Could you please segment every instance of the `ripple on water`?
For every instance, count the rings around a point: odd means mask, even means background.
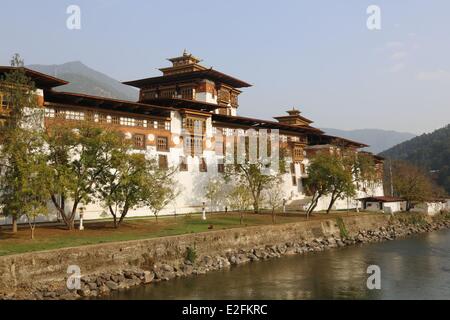
[[[114,293],[107,299],[154,299],[158,300],[177,299],[379,299],[450,299],[450,230],[445,230],[394,241],[377,243],[326,251],[318,253],[294,256],[243,265],[227,270],[212,272],[206,275],[183,278]],[[367,267],[373,264],[380,265],[382,290],[368,290],[366,285],[367,277]]]

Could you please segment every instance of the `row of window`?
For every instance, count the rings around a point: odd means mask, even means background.
[[[157,151],[166,152],[170,151],[169,150],[169,142],[168,137],[162,137],[158,136],[156,139],[156,147]],[[146,136],[143,134],[134,134],[132,138],[133,140],[134,147],[138,149],[144,149],[146,146]]]
[[[101,123],[111,123],[117,125],[134,127],[151,128],[169,131],[171,130],[171,125],[170,121],[159,121],[155,120],[153,121],[139,118],[123,117],[115,115],[109,115],[102,113],[85,112],[81,111],[66,110],[62,110],[50,108],[45,108],[45,117],[50,118],[55,118],[68,120],[85,121],[91,121]]]
[[[202,133],[206,131],[206,121],[202,119],[198,119],[186,117],[184,118],[183,119],[183,127],[186,131],[187,130],[195,132]]]
[[[194,90],[191,88],[183,88],[178,90],[178,91],[173,89],[157,91],[145,92],[145,97],[153,98],[157,99],[160,98],[164,98],[169,99],[182,97],[180,98],[188,100],[193,100]]]
[[[179,170],[182,171],[188,171],[189,169],[187,159],[185,156],[180,156],[180,161]],[[200,158],[199,165],[199,171],[202,172],[207,172],[207,163],[205,158]],[[217,163],[217,169],[219,173],[224,173],[225,169],[225,167],[223,163],[219,163],[218,165]]]

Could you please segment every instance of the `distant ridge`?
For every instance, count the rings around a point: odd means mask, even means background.
[[[404,160],[414,164],[427,170],[436,180],[436,182],[446,189],[447,193],[450,194],[450,124],[445,127],[428,134],[424,134],[408,141],[402,143],[380,154],[381,156],[398,160]]]
[[[76,93],[80,93],[124,100],[134,101],[138,101],[138,90],[128,86],[124,85],[118,81],[102,73],[88,67],[81,62],[77,61],[56,65],[29,65],[28,68],[68,81],[70,84],[56,88],[54,89],[57,91],[64,91]]]
[[[377,129],[369,129],[347,130],[334,129],[330,128],[320,128],[329,135],[338,136],[370,145],[366,150],[377,154],[394,146],[398,144],[416,137],[416,135],[409,133],[400,132]]]

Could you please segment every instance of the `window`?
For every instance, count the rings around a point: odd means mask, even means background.
[[[202,172],[207,172],[207,165],[206,160],[205,158],[201,158],[200,160],[199,167],[199,171]]]
[[[166,90],[161,92],[161,98],[172,98],[174,97],[176,93],[175,90]]]
[[[165,130],[170,131],[171,129],[171,122],[170,121],[166,121],[165,124]]]
[[[156,129],[161,130],[165,130],[170,131],[170,122],[168,121],[162,121],[154,120],[153,123],[153,128]]]
[[[223,163],[219,163],[218,166],[218,172],[220,173],[224,173],[225,171],[225,167]]]
[[[54,109],[46,108],[45,109],[45,117],[48,118],[55,118],[55,111]]]
[[[145,135],[141,134],[134,134],[133,138],[133,142],[135,147],[141,149],[145,148]]]
[[[217,155],[224,155],[225,153],[225,149],[226,145],[225,144],[225,139],[222,137],[224,136],[216,135],[215,144],[215,150]]]
[[[114,124],[119,125],[120,123],[120,117],[116,116],[111,116],[111,123]]]
[[[232,95],[231,93],[231,103],[233,106],[237,106],[238,104],[238,98],[237,94],[233,93]]]
[[[88,112],[85,112],[85,120],[90,122],[94,122],[95,121],[95,117],[94,112],[90,111],[86,111]]]
[[[290,167],[291,174],[295,175],[296,174],[295,169],[295,165],[296,164],[292,163],[291,162]]]
[[[183,88],[182,90],[181,88],[181,93],[182,99],[186,99],[191,100],[193,99],[193,89],[189,88]]]
[[[7,96],[0,94],[0,109],[3,109],[4,110],[9,108],[9,102]]]
[[[188,171],[188,165],[186,157],[182,156],[180,156],[180,171]]]
[[[192,155],[197,154],[202,154],[203,152],[203,139],[200,137],[198,137],[189,136],[184,138],[184,153]]]
[[[306,174],[306,168],[304,164],[302,162],[300,165],[301,169],[301,173],[304,174]]]
[[[299,147],[294,147],[293,151],[294,155],[295,160],[296,159],[299,159],[303,158],[303,148]]]
[[[166,137],[157,137],[157,151],[168,151],[168,138]]]
[[[107,115],[103,113],[99,113],[98,116],[98,122],[101,123],[107,123],[108,121],[108,117]]]
[[[290,166],[291,175],[292,179],[292,184],[293,186],[297,186],[297,179],[296,175],[295,164],[293,163],[291,163]]]
[[[147,126],[147,120],[139,119],[135,119],[135,125],[139,127],[143,127],[146,128]]]
[[[120,125],[127,126],[135,126],[135,119],[133,118],[121,117],[120,120]]]
[[[65,111],[65,116],[66,120],[74,120],[81,121],[85,120],[85,116],[84,112],[76,111]]]
[[[183,121],[183,128],[192,132],[201,133],[206,131],[206,123],[204,120],[191,118],[184,118]]]
[[[162,169],[168,169],[168,160],[167,155],[160,155],[158,156],[158,160],[159,168]]]

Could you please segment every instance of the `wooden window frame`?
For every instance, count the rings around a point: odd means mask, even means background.
[[[133,140],[133,144],[136,150],[137,149],[145,149],[146,145],[146,139],[144,134],[134,134],[132,138]],[[136,139],[138,138],[142,138],[140,140]]]
[[[170,151],[169,150],[169,138],[164,136],[157,136],[156,141],[156,147],[157,151],[166,152]]]

